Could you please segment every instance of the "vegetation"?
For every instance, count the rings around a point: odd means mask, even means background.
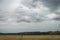
[[[60,40],[60,35],[22,35],[24,36],[18,35],[0,35],[0,40]]]
[[[50,31],[48,32],[26,32],[14,33],[0,33],[0,35],[60,35],[60,31],[56,31],[54,32]]]
[[[60,31],[56,31],[54,32],[50,31],[48,32],[26,32],[14,33],[0,33],[0,40],[60,40]]]

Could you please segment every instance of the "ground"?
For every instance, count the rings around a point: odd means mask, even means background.
[[[24,36],[20,35],[0,35],[0,40],[60,40],[60,35],[22,35]]]

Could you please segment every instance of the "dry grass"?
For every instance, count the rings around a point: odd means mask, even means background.
[[[25,36],[17,35],[0,35],[0,40],[60,40],[60,35],[23,35]]]

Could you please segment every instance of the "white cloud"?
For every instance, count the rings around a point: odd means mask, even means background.
[[[53,19],[57,17],[57,15],[53,13],[54,14],[48,14],[45,16],[49,19]]]

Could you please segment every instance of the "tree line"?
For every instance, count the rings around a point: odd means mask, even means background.
[[[0,35],[60,35],[60,31],[51,31],[47,32],[26,32],[14,33],[1,33],[0,31]]]

